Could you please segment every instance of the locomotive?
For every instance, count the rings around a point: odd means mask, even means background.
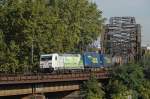
[[[72,71],[81,70],[97,68],[104,68],[105,66],[105,59],[104,54],[95,52],[85,52],[82,54],[60,54],[56,53],[48,54],[42,54],[40,57],[40,70],[46,72],[51,72],[64,70],[67,71]]]

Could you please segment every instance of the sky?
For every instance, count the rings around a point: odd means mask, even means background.
[[[137,24],[141,24],[142,28],[141,37],[142,35],[142,45],[144,46],[149,45],[150,47],[150,0],[91,0],[91,1],[95,2],[100,10],[102,10],[103,14],[103,17],[107,18],[107,21],[106,22],[107,24],[110,17],[119,16],[132,16],[136,18],[136,22]]]

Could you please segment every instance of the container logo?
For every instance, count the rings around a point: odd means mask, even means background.
[[[97,57],[88,56],[88,58],[92,63],[97,64],[98,62]]]

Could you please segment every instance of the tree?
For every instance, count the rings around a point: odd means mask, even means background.
[[[0,31],[0,65],[4,63],[5,63],[5,55],[6,45],[4,41],[4,37],[3,32]]]
[[[110,99],[137,99],[137,94],[135,93],[136,92],[131,89],[127,88],[128,87],[121,82],[122,81],[114,80],[110,80],[108,85],[107,88],[107,92],[109,93],[106,93],[110,96],[107,96],[112,98]]]
[[[57,17],[58,15],[59,17],[59,22],[58,21],[57,26],[59,29],[59,25],[60,23],[61,28],[59,30],[61,29],[61,31],[57,31],[58,29],[54,29],[55,33],[59,33],[64,34],[65,37],[68,37],[66,38],[62,38],[61,36],[62,40],[60,44],[59,42],[59,47],[63,48],[62,52],[67,51],[77,51],[82,50],[79,48],[85,49],[87,45],[97,38],[97,36],[99,36],[102,30],[103,23],[103,19],[101,15],[102,11],[98,10],[96,5],[92,3],[91,3],[87,0],[52,0],[54,5],[55,10],[54,11]],[[59,35],[56,36],[60,39]],[[54,44],[53,46],[55,47],[56,45]],[[58,39],[54,39],[55,41]],[[57,48],[58,50],[58,47]]]
[[[111,78],[109,85],[108,83],[107,89],[109,94],[112,98],[113,99],[123,99],[123,97],[124,95],[124,99],[128,99],[127,96],[132,96],[133,99],[138,99],[136,98],[145,99],[149,99],[150,95],[149,80],[144,78],[145,77],[144,75],[144,71],[142,66],[138,64],[136,64],[130,63],[132,64],[128,64],[114,68],[113,67],[113,71],[112,80]]]
[[[86,99],[103,99],[104,98],[104,94],[105,94],[103,90],[102,86],[96,79],[93,75],[92,75],[88,81],[86,83],[85,81],[81,89],[81,95],[83,95],[83,98]]]
[[[145,77],[148,79],[150,79],[150,60],[149,62],[150,58],[150,51],[148,50],[143,50],[141,62],[141,67],[142,65],[144,69]]]
[[[16,0],[12,0],[10,1],[6,1],[6,2],[1,8],[1,22],[0,27],[5,36],[5,43],[7,44],[7,48],[10,49],[12,45],[11,44],[12,40],[19,48],[19,52],[17,52],[11,51],[10,54],[13,53],[18,54],[19,58],[16,60],[20,63],[25,63],[29,64],[31,55],[31,48],[33,44],[35,50],[34,51],[35,58],[37,57],[38,59],[39,54],[43,52],[50,51],[45,49],[49,47],[48,40],[51,38],[49,38],[51,35],[51,27],[52,21],[50,20],[52,16],[49,9],[45,4],[44,0],[34,0],[36,1],[28,0],[22,0],[24,1]],[[12,58],[16,59],[17,56],[16,55]]]
[[[59,53],[81,51],[80,49],[81,47],[85,49],[87,45],[97,38],[100,34],[102,29],[103,23],[103,19],[101,15],[103,13],[99,10],[98,10],[96,5],[92,3],[91,3],[87,0],[32,0],[3,0],[3,2],[0,2],[0,29],[3,34],[3,43],[6,47],[7,50],[5,50],[1,53],[7,53],[6,57],[4,54],[4,57],[7,61],[3,63],[12,63],[20,65],[24,64],[28,65],[32,63],[31,59],[33,53],[33,61],[35,64],[39,62],[39,57],[41,53]],[[6,58],[9,53],[11,56],[10,58]],[[16,48],[15,51],[11,49]],[[32,50],[34,52],[31,54]]]
[[[136,64],[134,64],[130,63],[132,64],[128,64],[120,66],[119,66],[113,70],[113,79],[121,81],[123,84],[127,85],[127,87],[132,89],[134,90],[138,89],[138,88],[142,83],[144,79],[144,76],[143,69],[140,65]]]
[[[144,80],[142,84],[142,86],[141,84],[138,90],[138,91],[140,95],[141,99],[150,99],[150,88],[149,84],[150,86],[150,81],[148,80]]]

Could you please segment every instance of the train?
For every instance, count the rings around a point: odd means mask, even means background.
[[[104,54],[96,52],[85,52],[81,54],[60,54],[56,53],[48,54],[44,54],[40,55],[40,69],[42,72],[46,72],[63,71],[69,71],[84,70],[98,68],[98,69],[101,68],[105,68],[107,67],[112,63],[110,58],[105,56]]]

